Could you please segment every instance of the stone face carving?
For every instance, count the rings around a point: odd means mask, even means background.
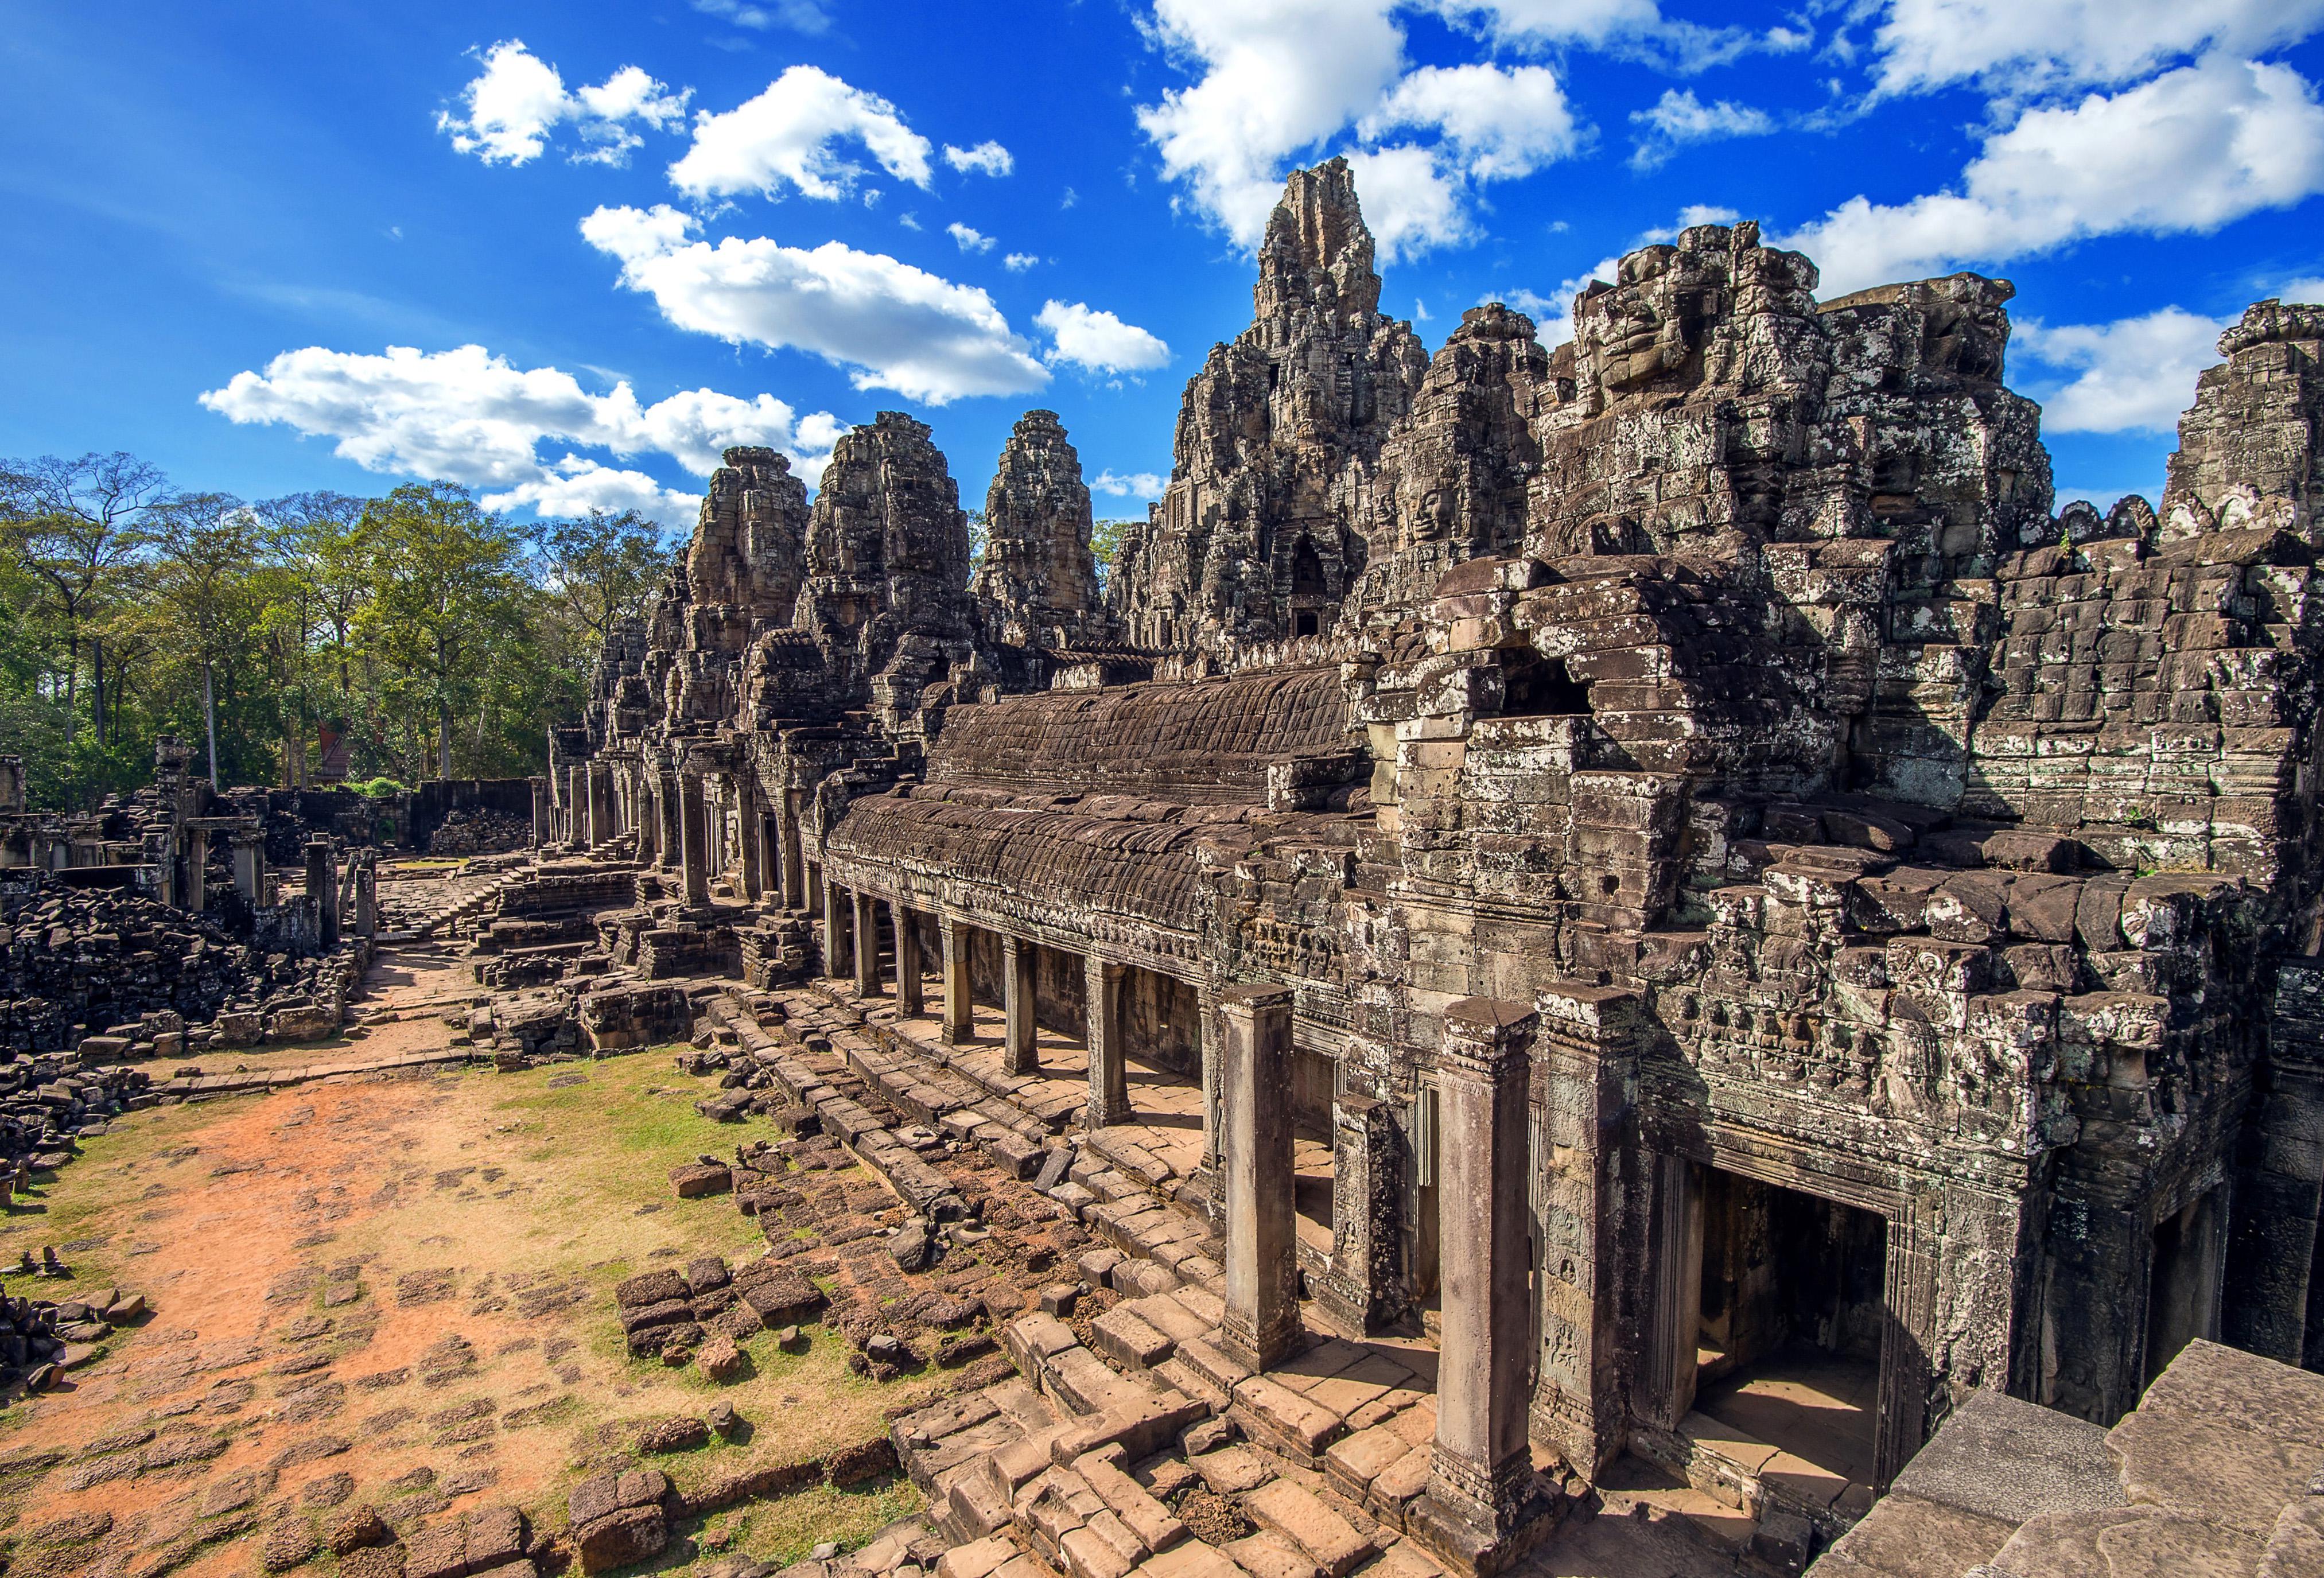
[[[2282,528],[2316,545],[2324,525],[2324,307],[2287,305],[2272,300],[2255,304],[2218,341],[2226,361],[2199,376],[2197,404],[2181,420],[2179,450],[2172,458],[2161,510],[2166,539],[2191,539],[2216,526]]]
[[[1254,323],[1232,342],[1215,346],[1187,388],[1177,425],[1173,480],[1146,530],[1128,548],[1111,582],[1129,639],[1139,644],[1223,652],[1234,643],[1323,633],[1362,566],[1365,547],[1352,508],[1387,433],[1408,411],[1428,361],[1410,326],[1380,316],[1371,236],[1363,225],[1351,172],[1342,160],[1293,175],[1261,243]]]
[[[806,577],[796,616],[796,626],[816,641],[836,687],[852,693],[867,693],[883,676],[891,687],[908,687],[911,707],[917,705],[918,686],[941,676],[955,653],[965,658],[974,629],[966,592],[969,550],[966,520],[959,507],[956,485],[926,425],[899,412],[881,412],[873,423],[844,434],[835,446],[812,512],[806,544]]]
[[[986,500],[986,549],[972,587],[990,640],[996,645],[1056,650],[1102,641],[1107,634],[1092,544],[1093,513],[1078,457],[1055,411],[1035,410],[1019,420],[1007,442]]]
[[[692,595],[701,603],[733,605],[746,610],[752,620],[788,624],[800,584],[807,512],[805,483],[791,475],[788,458],[767,448],[734,448],[724,452],[724,465],[713,475],[686,562]]]

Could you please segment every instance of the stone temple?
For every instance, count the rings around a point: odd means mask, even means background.
[[[1435,1435],[1402,1527],[1453,1564],[1489,1572],[1518,1556],[1565,1494],[1628,1452],[1837,1534],[1970,1398],[2017,1399],[2110,1427],[2190,1343],[2324,1370],[2324,939],[2318,690],[2324,618],[2324,309],[2262,301],[2226,334],[2184,419],[2163,499],[2056,509],[2039,407],[2006,385],[2009,283],[1963,272],[1819,300],[1815,264],[1739,223],[1635,251],[1576,300],[1573,341],[1550,351],[1503,305],[1476,308],[1434,354],[1388,316],[1348,167],[1293,174],[1259,250],[1253,322],[1212,351],[1184,392],[1168,490],[1100,579],[1080,462],[1056,414],[1027,412],[1000,457],[976,567],[955,482],[921,422],[890,412],[840,438],[815,498],[772,450],[728,450],[688,549],[645,617],[608,640],[585,723],[558,732],[534,815],[542,843],[636,872],[637,908],[599,917],[622,968],[842,991],[896,1051],[1039,1113],[1127,1198],[1043,1174],[1086,1217],[1177,1223],[1156,1275],[1218,1289],[1216,1329],[1173,1336],[1186,1380],[1236,1398],[1321,1337],[1406,1331],[1435,1348]],[[1814,1393],[1826,1455],[1770,1445],[1734,1421],[1770,1376]]]

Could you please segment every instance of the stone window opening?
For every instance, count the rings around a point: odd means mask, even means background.
[[[1313,637],[1319,633],[1318,614],[1313,610],[1300,610],[1295,615],[1295,637]]]
[[[1499,654],[1504,686],[1503,717],[1588,715],[1592,712],[1586,686],[1571,678],[1563,660],[1545,657],[1527,647]]]

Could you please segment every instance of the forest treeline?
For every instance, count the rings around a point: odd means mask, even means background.
[[[591,661],[611,622],[642,606],[671,559],[667,535],[635,512],[521,523],[483,508],[467,491],[446,483],[409,484],[373,499],[318,491],[257,502],[177,487],[158,467],[120,453],[0,461],[0,752],[23,756],[35,808],[81,809],[150,779],[154,737],[171,734],[193,745],[195,771],[225,785],[312,783],[330,739],[344,740],[349,782],[524,775],[543,769],[548,725],[579,715]]]

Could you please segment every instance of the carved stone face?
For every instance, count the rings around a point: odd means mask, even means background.
[[[1636,252],[1622,259],[1619,284],[1585,303],[1579,336],[1593,355],[1600,385],[1609,396],[1629,391],[1683,365],[1695,348],[1696,325],[1683,303],[1677,249],[1662,245]]]

